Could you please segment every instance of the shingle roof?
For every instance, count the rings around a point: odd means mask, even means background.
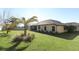
[[[52,25],[50,24],[59,25],[65,25],[59,21],[50,19],[49,19],[47,20],[46,20],[35,23],[27,24],[30,26],[42,25]]]
[[[63,23],[61,23],[61,22],[56,20],[48,19],[49,20],[42,21],[37,23],[37,25],[41,25],[52,24],[59,25],[63,25]]]

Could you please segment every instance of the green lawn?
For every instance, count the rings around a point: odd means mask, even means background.
[[[74,33],[69,33],[57,34],[49,35],[35,32],[27,31],[34,34],[35,34],[35,39],[30,43],[31,42],[24,43],[26,42],[20,42],[22,43],[18,44],[11,43],[13,37],[22,33],[24,32],[22,31],[11,31],[9,34],[9,36],[5,37],[0,36],[0,50],[6,51],[7,50],[17,50],[24,51],[22,50],[33,51],[77,51],[78,50],[79,52],[79,33],[78,32]],[[1,31],[0,31],[0,33],[5,33]]]

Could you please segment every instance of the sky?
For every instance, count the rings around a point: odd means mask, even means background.
[[[38,17],[38,21],[41,21],[49,19],[57,20],[64,23],[69,22],[78,22],[79,24],[79,8],[0,8],[0,15],[1,15],[3,14],[1,13],[5,10],[7,14],[10,14],[7,16],[13,16],[21,18],[21,17],[25,17],[27,19],[33,16],[37,16]],[[3,17],[1,16],[0,16],[0,18]],[[5,19],[7,17],[6,15]]]

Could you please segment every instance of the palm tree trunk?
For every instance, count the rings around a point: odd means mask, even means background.
[[[26,31],[27,32],[25,28],[24,29],[24,35],[26,35]]]
[[[9,33],[9,29],[7,27],[6,31],[7,35]]]
[[[24,24],[24,35],[26,35],[27,31],[27,26],[28,25]]]
[[[6,33],[8,34],[9,30],[8,32],[8,29]]]

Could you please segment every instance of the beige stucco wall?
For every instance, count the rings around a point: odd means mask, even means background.
[[[47,25],[46,28],[46,29],[49,33],[51,30],[51,25]]]
[[[56,28],[56,25],[42,25],[41,25],[39,30],[37,25],[37,31],[42,31],[47,32],[45,31],[49,32],[52,31],[52,26],[55,26]],[[46,26],[46,30],[43,28]]]
[[[56,32],[56,26],[57,25],[47,25],[47,31],[50,32]],[[55,27],[55,31],[52,31],[52,26],[54,26]]]
[[[47,32],[56,32],[60,33],[64,32],[64,26],[62,26],[50,25],[41,25],[39,30],[37,26],[37,31],[41,31]],[[55,31],[52,31],[52,26],[55,26]],[[46,31],[44,29],[45,26],[46,26]]]
[[[52,30],[52,26],[55,26],[55,32],[61,33],[66,32],[68,31],[66,30],[64,30],[64,26],[62,26],[58,25],[60,26],[52,25],[40,25],[40,29],[38,29],[38,24],[37,26],[37,31],[41,31],[46,32],[54,32]],[[75,26],[77,27],[75,31],[79,31],[79,26]],[[46,31],[44,29],[45,26],[46,26]],[[30,30],[30,25],[29,28]]]
[[[43,31],[44,30],[44,26],[42,26],[44,25],[40,26],[40,30],[37,25],[37,31]]]
[[[66,31],[64,31],[64,26],[57,26],[57,31],[58,33],[62,33]]]

